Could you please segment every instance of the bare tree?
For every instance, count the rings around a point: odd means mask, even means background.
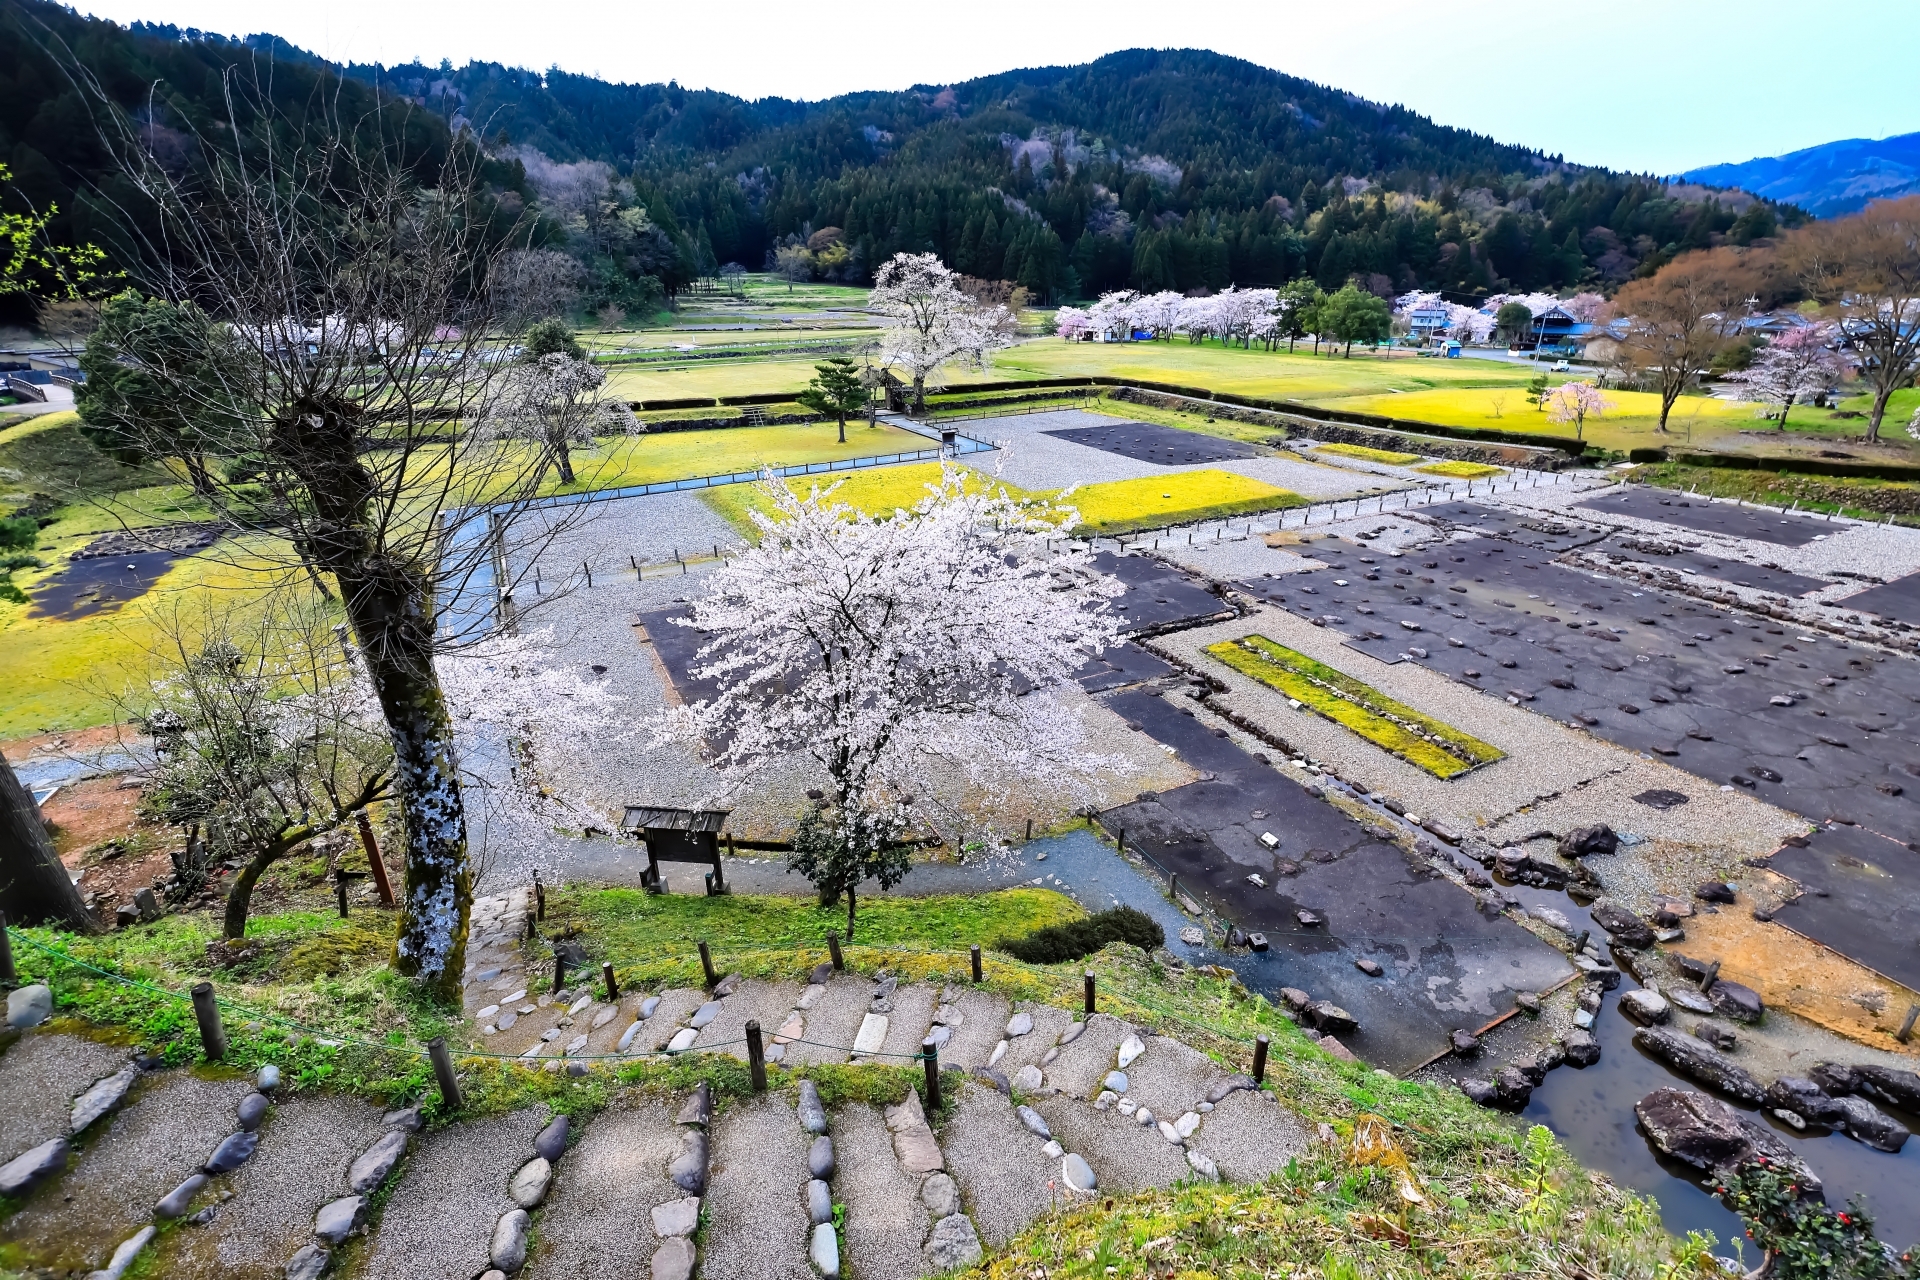
[[[531,564],[532,548],[509,545],[554,536],[568,521],[553,512],[536,527],[516,519],[536,497],[549,458],[541,451],[455,427],[484,416],[501,386],[490,284],[512,238],[492,223],[497,209],[479,176],[483,158],[465,142],[423,127],[404,104],[375,102],[345,81],[325,81],[327,95],[283,109],[258,74],[237,67],[226,74],[226,117],[196,138],[195,163],[180,172],[161,167],[142,144],[142,131],[81,68],[69,66],[95,108],[104,143],[120,163],[119,256],[142,291],[178,305],[193,304],[213,321],[180,348],[140,351],[141,370],[161,387],[225,417],[222,466],[210,467],[206,500],[234,525],[275,535],[230,541],[231,555],[266,573],[308,572],[334,581],[395,751],[394,784],[405,827],[405,888],[395,964],[446,995],[458,990],[472,889],[453,726],[433,661],[457,634],[442,623],[463,587],[494,564]],[[210,395],[200,377],[209,367],[220,371],[219,393]]]
[[[788,282],[790,294],[795,283],[809,281],[813,271],[812,257],[804,245],[795,244],[780,247],[774,254],[775,273]]]
[[[1714,354],[1730,339],[1746,309],[1745,301],[1758,285],[1758,275],[1737,250],[1724,248],[1685,253],[1649,278],[1630,282],[1617,293],[1613,305],[1622,359],[1651,382],[1662,400],[1657,430],[1666,434],[1668,418],[1677,399],[1710,367]]]
[[[1808,289],[1839,319],[1841,333],[1863,357],[1862,376],[1874,390],[1867,439],[1877,440],[1891,393],[1911,382],[1920,366],[1920,195],[1874,202],[1858,213],[1841,219],[1815,221],[1791,235],[1783,247],[1783,256]]]
[[[506,328],[517,329],[543,319],[571,317],[578,306],[588,276],[583,265],[569,254],[547,249],[514,250],[503,255],[493,268],[492,297],[501,322]]]
[[[553,352],[507,370],[502,393],[492,398],[485,414],[476,421],[475,430],[498,439],[527,440],[557,467],[561,483],[572,486],[577,480],[572,463],[572,450],[592,447],[599,436],[640,433],[644,428],[625,402],[606,396],[606,373],[584,358],[574,358],[563,352]]]

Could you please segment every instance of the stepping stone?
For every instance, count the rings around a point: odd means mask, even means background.
[[[366,1196],[351,1195],[328,1202],[319,1209],[314,1220],[313,1235],[327,1243],[337,1245],[345,1241],[363,1220],[367,1206]]]
[[[509,1194],[517,1206],[524,1209],[531,1209],[539,1205],[545,1197],[552,1178],[552,1164],[544,1158],[536,1157],[516,1170],[509,1184]]]
[[[1188,1163],[1197,1175],[1208,1181],[1217,1181],[1220,1176],[1219,1169],[1212,1159],[1197,1150],[1187,1149],[1186,1156]]]
[[[587,1035],[579,1035],[572,1040],[563,1048],[563,1053],[570,1055],[581,1053],[587,1046],[588,1040]]]
[[[690,1028],[697,1030],[704,1028],[715,1020],[719,1015],[723,1007],[721,1001],[709,1001],[696,1010],[688,1024]]]
[[[788,1017],[773,1037],[773,1044],[778,1045],[785,1045],[805,1035],[805,1020],[796,1012]]]
[[[96,1082],[75,1100],[70,1116],[71,1132],[80,1134],[101,1117],[119,1105],[134,1082],[142,1072],[138,1065],[129,1064],[117,1072]]]
[[[1202,1123],[1202,1116],[1197,1112],[1189,1112],[1184,1114],[1175,1122],[1173,1126],[1179,1138],[1183,1141],[1192,1136],[1200,1127]]]
[[[582,995],[571,1004],[567,1011],[567,1017],[576,1014],[593,1003],[593,998],[591,994]]]
[[[826,1133],[828,1125],[828,1119],[815,1084],[812,1080],[799,1081],[796,1112],[802,1128],[808,1133],[818,1135]]]
[[[692,1280],[697,1260],[697,1250],[690,1239],[682,1237],[666,1240],[655,1250],[651,1262],[651,1280]]]
[[[257,1129],[264,1118],[271,1104],[267,1096],[256,1091],[247,1095],[242,1101],[237,1111],[237,1122],[242,1130],[251,1131]]]
[[[983,1257],[982,1245],[973,1223],[967,1216],[956,1212],[937,1221],[924,1247],[928,1267],[937,1274],[976,1265]]]
[[[1103,1088],[1117,1094],[1124,1094],[1128,1091],[1129,1079],[1125,1071],[1115,1070],[1107,1074],[1102,1083]]]
[[[692,1236],[698,1227],[701,1199],[695,1196],[686,1196],[654,1207],[650,1212],[654,1233],[664,1239]]]
[[[889,1024],[889,1019],[887,1015],[869,1013],[863,1019],[852,1046],[854,1054],[872,1055],[880,1051],[885,1042]]]

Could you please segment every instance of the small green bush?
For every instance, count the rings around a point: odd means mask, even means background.
[[[1147,951],[1165,945],[1165,935],[1161,926],[1141,911],[1130,907],[1119,906],[1072,923],[1043,927],[1021,938],[1001,940],[996,947],[1027,963],[1050,964],[1076,960],[1091,954],[1112,942],[1125,942]]]

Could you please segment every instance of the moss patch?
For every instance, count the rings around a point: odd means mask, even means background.
[[[1447,780],[1505,756],[1499,749],[1390,698],[1365,683],[1262,636],[1254,635],[1210,645],[1205,651],[1227,665],[1283,693],[1324,718],[1346,727],[1365,739],[1437,777]]]
[[[1457,460],[1449,460],[1413,468],[1418,472],[1454,478],[1477,479],[1504,473],[1504,469],[1496,466]]]
[[[1074,490],[1063,500],[1078,509],[1082,522],[1075,531],[1083,535],[1120,533],[1141,529],[1307,505],[1308,500],[1297,493],[1227,471],[1207,469],[1084,486]]]
[[[1338,442],[1318,445],[1314,452],[1328,453],[1391,465],[1406,466],[1420,461],[1421,455],[1389,451]]]

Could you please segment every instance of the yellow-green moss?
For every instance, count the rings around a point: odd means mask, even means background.
[[[1329,443],[1317,446],[1315,451],[1334,454],[1391,465],[1404,466],[1419,462],[1421,455],[1389,451],[1342,443]]]
[[[1414,468],[1419,472],[1455,478],[1476,479],[1502,474],[1505,469],[1495,466],[1458,460],[1448,460]]]

